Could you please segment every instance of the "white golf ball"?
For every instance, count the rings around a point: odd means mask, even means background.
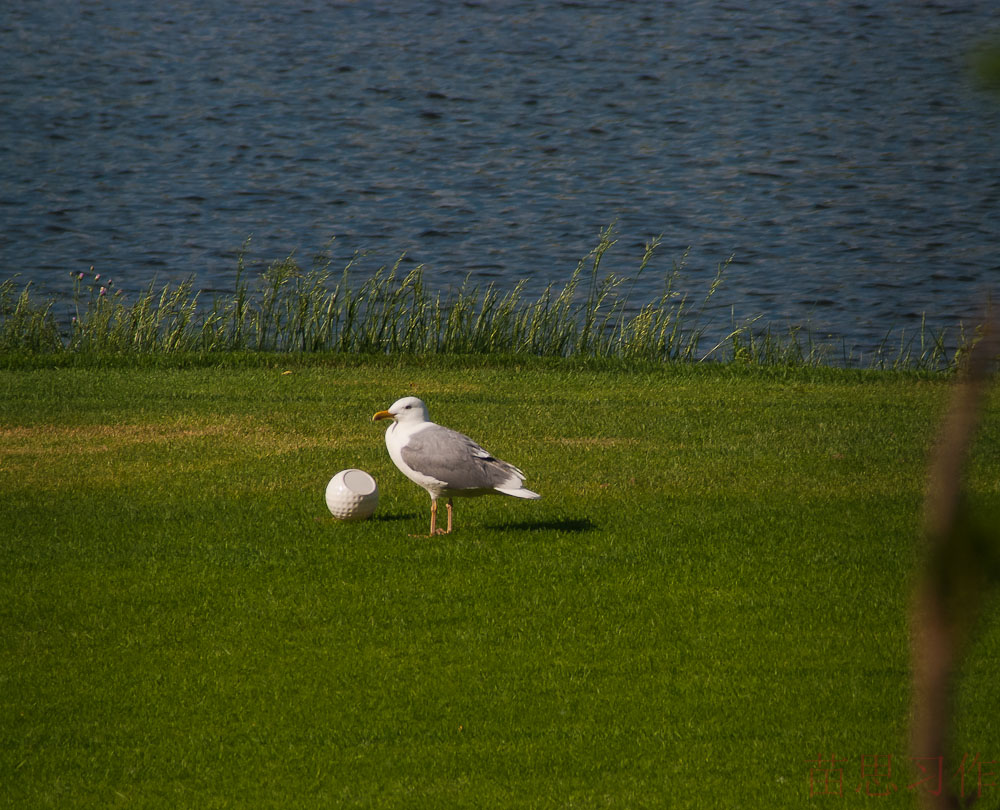
[[[378,501],[378,489],[374,478],[366,472],[358,469],[348,469],[340,472],[331,479],[326,488],[325,495],[326,503],[333,517],[345,521],[357,521],[369,518],[375,511]]]

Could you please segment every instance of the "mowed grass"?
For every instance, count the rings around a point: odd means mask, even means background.
[[[806,370],[781,379],[763,372],[683,367],[632,373],[549,364],[298,360],[277,358],[230,367],[24,369],[0,372],[0,807],[476,807],[911,807],[915,801],[906,738],[910,698],[907,605],[917,559],[925,462],[949,390],[946,380],[890,374]],[[428,401],[432,419],[468,433],[525,471],[542,501],[490,498],[456,502],[456,533],[427,540],[429,498],[393,468],[372,413],[411,392]],[[1000,760],[1000,626],[994,597],[965,664],[956,700],[956,751]],[[338,524],[325,509],[323,489],[334,472],[355,465],[373,473],[382,491],[377,516],[362,524]],[[993,396],[972,462],[968,484],[976,509],[1000,516],[1000,401]],[[811,759],[841,759],[832,775]],[[809,793],[835,791],[839,773],[844,798]]]

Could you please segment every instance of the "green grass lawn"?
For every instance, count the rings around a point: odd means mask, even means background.
[[[810,369],[790,374],[682,366],[647,372],[571,368],[566,363],[306,362],[278,358],[224,367],[25,368],[0,374],[0,807],[391,807],[545,807],[618,808],[913,807],[907,739],[909,703],[908,601],[918,550],[925,462],[949,389],[944,379]],[[411,392],[426,400],[433,420],[465,432],[525,471],[541,502],[494,498],[456,502],[456,533],[426,540],[430,499],[393,467],[372,414]],[[1000,761],[1000,623],[995,596],[962,669],[954,751]],[[376,476],[382,497],[375,519],[359,524],[338,523],[325,510],[324,487],[335,472],[356,465]],[[970,468],[969,487],[976,508],[1000,516],[1000,399],[994,395]],[[1000,805],[1000,787],[984,786],[983,807]],[[839,759],[828,785],[816,758]]]

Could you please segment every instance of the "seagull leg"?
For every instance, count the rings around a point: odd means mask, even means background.
[[[446,503],[447,517],[447,529],[437,528],[437,499],[432,499],[431,506],[431,513],[429,537],[451,533],[452,529],[452,503],[450,498]]]
[[[432,498],[431,510],[430,529],[429,536],[433,537],[436,533],[437,500]]]

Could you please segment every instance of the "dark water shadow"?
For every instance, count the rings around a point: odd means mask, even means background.
[[[489,524],[485,527],[492,530],[527,531],[555,531],[579,533],[592,531],[598,528],[594,522],[586,518],[579,519],[543,520],[498,524]]]

